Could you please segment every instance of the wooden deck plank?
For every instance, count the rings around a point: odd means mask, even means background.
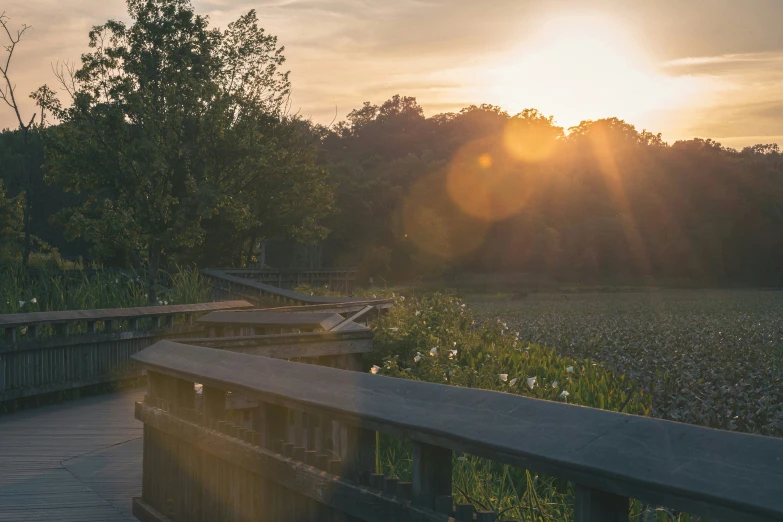
[[[143,398],[143,389],[86,398],[78,401],[47,406],[0,417],[0,522],[33,520],[129,522],[135,520],[131,513],[131,499],[141,492],[141,443],[142,425],[133,418],[134,402]]]

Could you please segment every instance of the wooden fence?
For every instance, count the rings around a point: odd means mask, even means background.
[[[195,323],[196,318],[211,311],[248,308],[250,303],[243,301],[128,308],[25,313],[0,315],[0,330],[5,331],[0,341],[0,406],[9,401],[116,381],[141,377],[141,371],[131,360],[131,355],[164,338],[202,337],[204,326]]]
[[[326,287],[331,291],[347,296],[353,293],[357,269],[355,268],[290,269],[249,269],[223,268],[218,270],[227,274],[290,290],[302,284],[307,284],[311,287]]]
[[[212,290],[212,298],[221,300],[234,299],[243,299],[262,307],[290,305],[312,305],[349,306],[363,303],[375,305],[379,309],[392,307],[393,299],[374,299],[360,298],[311,296],[298,293],[280,287],[257,281],[244,277],[249,270],[242,271],[232,270],[202,269],[201,274],[208,280]],[[235,275],[235,271],[241,275]]]
[[[783,440],[729,432],[488,391],[391,378],[192,345],[162,341],[132,357],[149,373],[149,386],[145,401],[136,405],[136,417],[145,423],[142,496],[134,500],[134,513],[142,522],[153,521],[439,521],[495,521],[496,513],[476,511],[472,505],[453,505],[452,464],[462,452],[574,482],[576,522],[628,520],[629,498],[719,520],[766,521],[783,520]],[[375,473],[376,431],[410,440],[413,448],[411,483]],[[249,417],[233,415],[226,408],[232,397],[251,406]]]

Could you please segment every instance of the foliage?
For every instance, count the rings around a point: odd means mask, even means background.
[[[776,145],[759,145],[738,151],[725,148],[713,140],[696,139],[667,144],[657,135],[615,118],[584,122],[566,132],[551,119],[530,108],[513,117],[496,106],[470,106],[459,112],[426,117],[414,98],[396,96],[379,106],[367,103],[325,134],[323,146],[336,187],[338,213],[327,224],[333,231],[327,241],[327,252],[338,265],[359,265],[363,277],[380,275],[403,282],[419,275],[438,275],[446,279],[473,273],[527,273],[540,278],[587,283],[708,285],[783,283],[777,268],[783,261],[783,240],[778,232],[783,224],[779,202],[783,196],[783,159]]]
[[[131,271],[113,270],[100,271],[72,270],[65,271],[43,268],[36,272],[25,270],[20,265],[0,270],[0,292],[4,298],[0,302],[0,314],[46,311],[75,310],[144,306],[148,302],[144,276]],[[179,269],[169,276],[169,288],[163,291],[157,304],[182,304],[203,302],[207,301],[207,285],[198,272],[191,269]]]
[[[652,413],[652,396],[634,381],[584,357],[576,358],[558,355],[554,349],[524,341],[501,320],[477,321],[471,309],[454,296],[440,293],[418,298],[396,294],[397,289],[384,292],[384,297],[396,297],[397,301],[388,314],[374,324],[374,373],[437,383],[487,389],[542,399],[564,401],[587,406],[645,415]],[[453,464],[454,497],[456,502],[469,502],[480,508],[497,511],[500,517],[544,522],[573,520],[574,487],[567,482],[469,455],[455,454]],[[407,439],[384,435],[380,439],[378,460],[379,472],[405,480],[410,480],[411,448]],[[691,522],[691,515],[669,511],[659,507],[644,505],[634,499],[630,506],[630,520],[635,522],[660,521]]]
[[[85,194],[84,205],[67,209],[63,216],[68,232],[93,242],[101,258],[146,250],[152,279],[156,276],[161,254],[172,254],[202,244],[205,236],[204,222],[218,215],[238,230],[263,227],[279,232],[295,230],[302,236],[316,228],[316,236],[323,231],[316,224],[324,195],[322,175],[313,172],[312,157],[305,154],[292,163],[287,155],[296,153],[269,136],[275,126],[285,128],[296,123],[282,114],[290,88],[288,73],[280,71],[285,59],[276,39],[259,28],[254,10],[242,16],[224,30],[210,29],[206,18],[195,14],[188,0],[128,0],[131,25],[111,20],[89,32],[91,52],[83,55],[80,69],[61,71],[60,78],[73,103],[65,109],[48,104],[62,123],[47,136],[47,166],[51,179],[69,190]],[[150,299],[154,301],[154,279],[149,280]],[[261,189],[266,197],[257,201]]]
[[[560,355],[578,358],[589,357],[615,372],[626,374],[652,395],[652,416],[716,428],[783,437],[783,330],[782,325],[783,297],[777,292],[714,291],[694,292],[663,292],[638,294],[533,296],[521,301],[476,302],[471,306],[490,323],[500,320],[519,330],[521,338],[554,347]]]
[[[0,179],[0,261],[7,261],[19,255],[20,246],[23,239],[22,229],[23,215],[23,205],[24,193],[14,197],[7,196],[3,181],[4,180]]]

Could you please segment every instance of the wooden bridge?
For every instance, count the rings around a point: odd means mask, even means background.
[[[207,273],[232,301],[180,306],[0,316],[6,342],[0,346],[0,407],[12,411],[19,402],[44,402],[95,387],[120,387],[146,373],[146,389],[133,388],[0,415],[0,521],[52,520],[73,521],[422,521],[495,521],[497,514],[454,502],[451,463],[464,453],[562,478],[575,484],[574,508],[577,521],[627,521],[629,497],[722,521],[783,521],[783,440],[729,432],[486,391],[369,375],[363,358],[372,348],[372,331],[360,324],[391,306],[390,300],[326,300],[298,294],[220,271]],[[376,473],[376,433],[402,438],[412,447],[410,483]],[[250,310],[250,301],[292,306]]]

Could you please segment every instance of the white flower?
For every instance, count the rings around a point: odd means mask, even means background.
[[[28,327],[24,326],[20,329],[22,334],[26,334],[27,332],[27,328]]]
[[[37,303],[37,299],[34,297],[33,297],[30,302],[34,304],[36,304]]]
[[[533,377],[527,378],[527,384],[531,390],[532,389],[533,389],[536,382],[536,378],[535,376]]]
[[[553,381],[552,386],[553,388],[557,388],[558,384],[558,381],[554,380],[556,381]]]
[[[414,362],[418,362],[420,360],[422,356],[419,354],[417,354],[414,358]]]
[[[567,366],[567,372],[569,373],[573,373],[574,369],[573,366],[569,366],[568,368]]]
[[[559,398],[564,399],[568,397],[569,396],[569,392],[565,390],[563,390],[559,396]]]
[[[421,315],[421,312],[420,311],[416,311],[415,313],[415,317],[416,315],[417,317]]]
[[[388,329],[392,332],[396,332],[398,331],[398,327],[392,327]]]
[[[508,379],[508,374],[499,374],[499,377],[501,381],[506,382]]]
[[[453,346],[456,346],[457,344],[457,343],[455,340],[453,343]]]
[[[453,350],[449,350],[449,359],[452,359],[457,356],[458,352],[458,350],[456,349],[451,349]]]
[[[118,282],[118,280],[116,277],[115,279],[115,284],[119,283]]]
[[[404,296],[400,296],[400,300],[403,301],[405,300],[405,297]]]
[[[19,307],[23,307],[25,305],[25,301],[21,300],[19,302]]]
[[[163,303],[164,305],[168,305],[169,304],[167,300],[164,300]]]
[[[432,356],[436,356],[438,351],[437,347],[433,347],[435,348],[430,349],[429,354]]]
[[[463,303],[462,305],[461,303],[461,308],[465,308],[466,306],[467,305]]]
[[[373,365],[370,370],[371,373],[376,375],[381,368],[379,366],[375,365]]]
[[[518,379],[516,378],[514,378],[509,381],[509,386],[514,386],[516,383]]]
[[[463,462],[467,459],[463,456],[459,456],[457,459],[458,461]]]

